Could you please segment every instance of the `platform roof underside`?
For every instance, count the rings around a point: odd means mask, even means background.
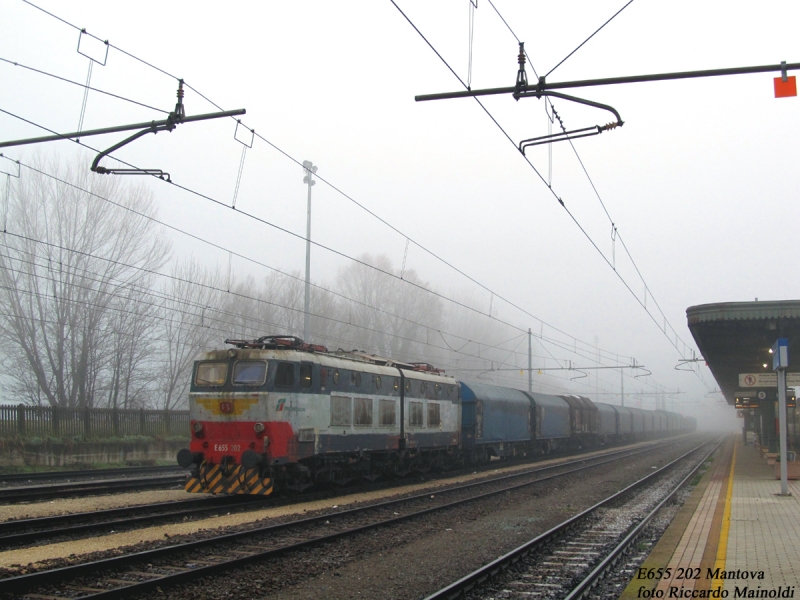
[[[729,404],[733,405],[736,392],[739,388],[739,373],[772,373],[772,356],[768,351],[779,337],[789,338],[789,372],[800,372],[800,300],[779,301],[729,302],[692,306],[687,309],[688,326],[702,355]]]

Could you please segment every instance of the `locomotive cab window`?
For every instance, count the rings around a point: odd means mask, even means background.
[[[196,374],[195,383],[199,386],[223,386],[227,378],[227,363],[223,362],[206,362],[198,364]]]
[[[266,361],[256,360],[243,360],[235,363],[233,374],[233,383],[239,385],[253,385],[257,386],[263,384],[266,377],[267,365]]]
[[[301,387],[306,388],[312,387],[312,365],[309,363],[301,363],[300,368],[300,377]]]
[[[282,362],[278,364],[275,377],[275,387],[290,387],[294,386],[295,380],[295,365],[291,363]]]

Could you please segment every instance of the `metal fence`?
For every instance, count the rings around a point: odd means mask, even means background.
[[[102,438],[132,436],[152,436],[189,435],[189,414],[187,410],[179,411],[82,408],[78,409],[32,406],[20,404],[16,406],[0,405],[0,437],[58,437],[81,436],[89,438]]]

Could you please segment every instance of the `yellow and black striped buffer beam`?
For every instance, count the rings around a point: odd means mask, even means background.
[[[240,464],[223,470],[220,465],[205,465],[200,465],[198,476],[190,478],[185,487],[186,491],[192,493],[239,494],[270,495],[273,490],[273,483],[271,478],[260,478],[257,469],[243,470]]]

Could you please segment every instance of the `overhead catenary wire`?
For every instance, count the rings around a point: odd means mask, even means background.
[[[170,318],[164,315],[150,313],[144,315],[139,312],[128,310],[120,306],[113,306],[103,303],[97,303],[78,299],[62,297],[58,299],[63,302],[96,308],[101,308],[106,311],[128,315],[139,318],[149,318],[161,321],[166,321]],[[196,319],[200,317],[204,321],[220,323],[229,326],[224,328],[203,324],[202,328],[217,332],[227,337],[230,333],[230,320],[220,317],[202,316],[197,313],[172,307],[168,309],[172,313],[182,314]],[[236,318],[244,318],[251,322],[260,322],[278,326],[278,323],[256,319],[216,308],[211,311],[220,315],[229,316]],[[156,294],[149,293],[159,299],[168,300],[176,300],[181,304],[198,308],[209,308],[189,301],[168,296],[160,296]],[[320,334],[321,339],[352,345],[353,341],[345,338],[335,337],[328,333]],[[9,287],[0,285],[0,289],[33,296],[38,296],[37,291]],[[15,314],[3,313],[9,316],[19,319],[39,321],[45,322],[45,320],[27,315],[21,317]],[[421,357],[411,354],[404,354],[397,358],[407,361],[419,361]],[[108,292],[106,295],[126,300],[127,296]],[[159,309],[163,306],[158,303],[143,303],[152,308]],[[81,289],[97,290],[72,283],[72,288]],[[55,281],[52,277],[46,277],[42,275],[34,275],[39,279]],[[63,327],[64,323],[57,321],[47,321]],[[469,354],[461,352],[466,358],[479,358]],[[509,365],[504,361],[494,360],[496,364]],[[259,331],[248,327],[252,331],[252,335],[259,335]],[[454,366],[453,371],[463,371],[458,366]],[[283,305],[277,305],[292,310],[296,309]],[[445,367],[453,363],[443,363]],[[510,370],[518,370],[515,366]],[[487,361],[491,359],[480,359]]]
[[[186,298],[180,298],[127,281],[122,281],[116,291],[104,293],[109,297],[127,300],[126,292],[137,292],[137,298],[144,296],[152,297],[159,301],[174,301],[185,307],[193,307],[210,311],[217,314],[234,319],[241,319],[248,322],[249,326],[259,323],[275,327],[280,327],[278,323],[239,313],[235,313],[218,307],[206,306],[202,303],[198,303]],[[159,276],[233,296],[237,298],[249,300],[297,312],[302,312],[298,308],[278,303],[267,301],[239,292],[231,292],[222,288],[172,275],[168,275],[148,269],[65,247],[61,245],[34,239],[20,234],[9,233],[10,237],[14,237],[46,246],[138,270],[147,274]],[[473,369],[456,366],[452,370],[463,372],[473,371],[486,372],[501,370],[514,371],[522,368],[516,365],[509,365],[508,360],[524,339],[524,335],[518,335],[506,341],[494,345],[483,343],[482,347],[505,351],[503,344],[517,340],[517,346],[510,350],[506,359],[492,359],[463,352],[463,349],[454,349],[441,337],[450,350],[465,357],[485,361],[491,361],[495,366],[488,368]],[[0,257],[20,263],[41,267],[49,266],[50,259],[47,260],[47,264],[24,260],[15,256],[0,254]],[[84,281],[103,283],[109,285],[114,283],[114,278],[99,280],[87,277],[86,273],[95,274],[87,269],[78,269],[84,273],[82,277]],[[110,306],[83,302],[91,306],[101,306],[105,309],[126,314],[139,315],[140,313]],[[446,349],[427,342],[423,342],[397,335],[391,335],[391,337],[415,342],[440,350]],[[198,314],[172,306],[169,311],[197,318]],[[206,317],[207,320],[230,325],[231,319]],[[72,281],[71,287],[91,291],[98,291],[97,288],[83,286]],[[43,279],[57,283],[62,283],[53,277],[49,277],[33,274],[38,279]],[[342,338],[332,337],[328,334],[323,334],[326,339],[332,339],[336,341],[350,341]],[[203,326],[228,335],[229,329],[214,328]],[[406,355],[405,360],[419,360],[420,356],[412,355]],[[159,303],[150,303],[144,304],[157,309],[163,306]],[[80,301],[61,297],[61,301],[82,303]],[[356,328],[377,331],[373,329],[358,325],[352,325]],[[30,290],[15,290],[27,294],[36,294]],[[612,365],[610,369],[621,368]],[[334,318],[329,320],[342,323]],[[71,269],[72,274],[77,269]],[[18,247],[15,251],[22,251]],[[11,289],[4,286],[2,289]],[[26,319],[33,318],[27,315]]]
[[[167,274],[154,270],[63,246],[12,232],[5,232],[11,237],[99,260],[139,271],[151,275],[199,287],[238,298],[292,311],[301,314],[303,309],[263,299],[227,288],[199,282],[174,275]],[[376,333],[380,333],[396,339],[417,343],[441,350],[450,350],[466,357],[482,358],[462,351],[439,346],[423,341],[344,321],[326,315],[311,313],[313,317]],[[164,299],[177,300],[167,294],[126,282],[121,282],[124,289],[131,288],[143,295]],[[256,317],[205,306],[216,312],[232,317],[244,319],[254,323],[259,323],[279,327],[277,323],[261,320]],[[0,254],[0,258],[4,258],[41,267],[47,266],[33,261],[24,261],[18,257]],[[440,329],[436,329],[440,334],[465,340],[465,346],[474,341]],[[430,326],[412,321],[399,316],[393,316],[425,329],[434,329]],[[186,299],[179,299],[183,304],[200,308],[204,306]],[[484,347],[507,351],[500,343],[495,345],[483,343]],[[96,289],[73,284],[82,289]],[[94,274],[86,269],[78,269],[87,272]],[[91,281],[100,282],[100,280],[87,279]],[[17,248],[17,252],[25,252]]]
[[[110,46],[135,59],[144,64],[154,68],[155,69],[164,74],[174,78],[177,79],[176,77],[157,67],[156,66],[149,63],[140,59],[139,58],[112,45],[110,45]],[[577,344],[578,340],[581,344],[591,347],[595,347],[595,346],[579,340],[570,335],[565,332],[563,332],[552,326],[547,323],[545,323],[536,317],[532,315],[531,316],[542,323],[542,325],[546,325],[559,333],[561,333],[569,337],[572,337]],[[608,352],[604,350],[602,350],[603,353],[608,355],[613,354]],[[420,246],[425,251],[430,253],[430,251],[425,248]],[[205,98],[204,96],[195,90],[194,91],[200,95],[200,96]],[[543,339],[548,339],[544,336],[540,336],[542,340]],[[278,150],[281,150],[274,145],[272,146]],[[52,14],[47,12],[48,11],[42,11],[53,16]],[[97,36],[91,36],[99,40],[101,38],[97,38]],[[33,5],[31,6],[36,6],[31,3],[27,1],[27,3]],[[78,28],[68,23],[67,24],[72,26],[78,29]],[[415,242],[414,241],[415,245],[420,245]],[[503,299],[504,298],[497,296],[501,299]],[[475,282],[478,283],[480,286],[480,282]],[[62,19],[58,19],[62,21],[64,20]],[[564,347],[568,349],[566,345]],[[543,347],[546,349],[545,345]],[[537,340],[539,339],[537,336]],[[488,291],[488,288],[484,288],[487,289]]]
[[[649,315],[646,303],[648,292],[664,320],[663,330],[658,322],[653,319],[656,324],[663,332],[671,344],[673,342],[667,333],[667,325],[676,337],[676,343],[672,344],[684,359],[690,347],[685,341],[681,339],[677,332],[668,320],[663,310],[650,289],[645,279],[623,239],[600,194],[578,152],[571,138],[569,143],[612,228],[612,261],[611,266],[616,272],[615,249],[615,242],[618,237],[627,256],[644,286],[643,299],[639,302]],[[630,0],[580,45],[547,74],[548,75],[573,54],[634,1]],[[492,0],[488,0],[495,12],[518,43],[520,43],[520,39],[493,3]],[[544,98],[550,107],[562,130],[566,132],[564,124],[557,112],[551,98]],[[707,386],[700,369],[691,368],[697,377]],[[536,75],[536,70],[526,51],[528,62]],[[683,352],[677,346],[677,339],[682,343]],[[549,180],[546,184],[552,189]],[[638,296],[631,290],[638,301]]]
[[[542,326],[546,326],[559,333],[571,338],[575,344],[575,349],[577,349],[577,343],[579,342],[584,346],[591,348],[596,347],[593,345],[578,339],[545,322],[499,295],[495,293],[488,288],[472,278],[435,254],[414,240],[409,240],[432,256],[443,262],[448,266],[452,268],[478,285],[489,292],[493,295],[498,295],[498,298],[505,301],[513,307],[527,314],[540,322]],[[356,201],[334,186],[325,180],[325,183],[329,185],[338,192],[358,206],[394,230],[402,235],[405,235],[394,227],[361,204]],[[152,67],[170,77],[177,79],[176,77],[157,67],[141,59],[110,44],[110,46],[121,51],[125,54],[147,65]],[[284,154],[288,158],[294,161],[299,165],[300,163],[264,137],[259,135],[258,137],[278,151]],[[619,360],[619,355],[599,348],[599,352],[608,357]],[[207,97],[191,86],[187,86],[204,99],[212,103]],[[545,335],[537,335],[537,342],[541,343],[540,340],[551,341]],[[572,352],[574,350],[566,345],[568,344],[559,344],[559,347],[561,347],[568,351]],[[546,346],[542,345],[543,348],[552,356]],[[198,193],[193,190],[184,189],[193,193]],[[482,311],[475,311],[486,316]],[[513,327],[514,326],[507,323],[506,324]],[[553,360],[558,360],[554,356]],[[91,36],[97,38],[97,36]]]
[[[128,315],[138,318],[149,318],[161,321],[169,320],[168,316],[150,313],[143,315],[142,313],[115,306],[62,297],[59,301],[90,307],[101,308],[110,312]],[[492,362],[493,366],[489,368],[472,369],[446,362],[440,365],[455,373],[475,371],[485,374],[503,371],[516,371],[521,368],[515,365],[502,368],[509,364],[503,361],[477,357],[461,352],[467,358],[473,358]],[[230,326],[230,315],[241,319],[242,315],[218,309],[212,311],[227,318],[201,317],[207,323],[215,322]],[[354,344],[353,340],[339,337],[333,337],[329,334],[322,334],[319,339],[334,341],[348,347]],[[202,328],[214,331],[226,336],[230,334],[230,327],[213,327],[209,324],[203,324]],[[156,295],[156,299],[175,300],[184,305],[200,307],[200,305],[184,299],[177,299],[173,297]],[[25,320],[59,325],[63,326],[63,323],[26,315]],[[198,317],[197,313],[171,307],[169,312],[181,314],[194,318]],[[0,289],[12,291],[28,295],[35,295],[36,292],[0,286]],[[413,355],[408,355],[405,360],[410,360],[426,358]],[[144,303],[154,308],[161,308],[161,304],[155,303]],[[550,390],[563,393],[562,389],[547,385]],[[128,296],[117,294],[108,294],[126,300]],[[7,316],[19,318],[18,314],[3,313]],[[73,285],[77,289],[93,289],[78,285]],[[110,330],[106,333],[118,334],[117,330]],[[518,383],[514,380],[506,377],[507,382]],[[52,278],[32,275],[53,281]],[[250,321],[259,321],[251,317],[246,317]],[[158,337],[150,341],[157,341],[162,338]],[[131,288],[123,291],[136,291]],[[271,323],[262,319],[262,323]],[[33,275],[24,271],[23,274]],[[291,308],[284,305],[278,305],[287,308]],[[128,334],[122,333],[123,337]]]
[[[404,279],[395,274],[380,268],[319,243],[311,240],[312,244],[363,266],[371,269],[390,277],[404,282],[414,287],[455,305],[521,332],[526,330],[511,323],[435,291],[415,282]],[[259,222],[270,226],[299,239],[306,240],[304,236],[295,233],[261,218],[243,211],[237,210],[236,212]],[[212,202],[220,206],[230,207],[223,202],[172,181],[167,181],[172,185]],[[0,111],[15,117],[47,131],[53,132],[48,128],[0,108]],[[20,164],[36,172],[47,175],[65,184],[76,187],[74,184],[54,176],[47,174],[42,171],[24,163]],[[85,143],[79,141],[74,142],[91,150],[98,151]],[[136,166],[124,161],[118,161],[132,167]],[[578,339],[568,335],[573,341],[577,343]],[[618,353],[612,355],[619,357]],[[545,339],[540,334],[539,338]],[[164,181],[157,177],[158,181]]]
[[[303,283],[303,279],[245,255],[233,251],[222,246],[141,212],[119,203],[25,163],[19,161],[19,165],[37,173],[69,186],[135,215],[150,221],[221,251],[245,260],[253,264],[270,270],[284,276]],[[359,300],[351,298],[345,295],[320,285],[311,283],[314,288],[347,301],[413,325],[429,329],[434,329],[429,325],[417,322]],[[538,334],[533,336],[541,345],[545,342],[572,352],[568,346],[554,339]],[[445,331],[440,332],[444,334],[462,340],[466,343],[479,343],[473,340]],[[615,360],[619,361],[621,357],[616,354]],[[542,346],[549,353],[545,345]],[[550,353],[551,357],[556,360],[554,356]]]
[[[9,236],[73,253],[137,270],[147,274],[195,286],[237,298],[241,300],[247,300],[302,314],[304,309],[263,299],[230,289],[196,281],[130,264],[85,252],[11,232],[6,232]],[[180,298],[144,286],[122,281],[119,287],[123,290],[133,290],[144,296],[151,296],[161,300],[175,300],[190,307],[211,309],[211,311],[231,317],[280,328],[282,324],[264,320],[252,315],[236,313]],[[430,343],[357,324],[347,322],[325,315],[310,313],[313,317],[375,333],[380,333],[396,339],[427,345],[433,348],[443,350],[448,349]],[[9,254],[0,254],[0,257],[33,266],[44,267],[48,265],[32,261],[27,261]],[[83,277],[90,282],[111,284],[115,280],[103,280],[93,279],[85,274],[97,275],[87,269],[77,269],[84,272]],[[97,288],[92,288],[72,283],[76,288],[98,292]],[[465,352],[451,349],[452,351],[468,357],[481,358]],[[500,345],[484,344],[483,346],[504,350]],[[118,293],[106,292],[112,297],[119,297]],[[443,332],[452,337],[461,337],[454,334]],[[422,328],[431,329],[431,327],[419,324]],[[476,342],[467,339],[467,344]],[[40,275],[28,273],[36,278]],[[50,279],[56,283],[61,280]],[[18,248],[14,251],[24,252]]]
[[[679,337],[673,326],[669,326],[675,334],[676,340],[667,334],[666,326],[662,329],[658,321],[639,297],[612,262],[608,258],[578,220],[562,199],[548,183],[545,178],[526,155],[522,154],[523,158],[556,199],[584,236],[594,248],[604,261],[612,270],[623,285],[645,311],[650,318],[663,333],[671,345],[678,351],[682,358],[685,358],[685,350],[688,346]],[[466,90],[466,84],[421,31],[397,4],[394,0],[389,0],[416,32]],[[513,146],[518,149],[516,143],[485,106],[477,95],[472,97]],[[680,350],[678,341],[684,346],[684,352]],[[705,383],[700,374],[696,372],[694,373]],[[504,19],[503,20],[509,30],[513,32]],[[637,272],[643,280],[641,273],[637,268]],[[666,315],[662,313],[666,324]],[[655,301],[651,290],[650,295]]]
[[[14,61],[0,57],[0,62],[6,63],[39,74],[68,83],[120,100],[145,108],[165,114],[169,114],[170,110],[164,110],[124,96],[116,94],[69,79],[61,76]]]
[[[62,245],[39,240],[11,232],[9,236],[61,250],[131,268],[147,274],[163,277],[226,294],[239,298],[253,301],[281,308],[301,312],[298,308],[272,302],[237,292],[227,291],[223,288],[189,280],[185,278],[165,274],[145,268],[85,252],[68,248]],[[260,323],[272,326],[278,326],[275,322],[256,318],[251,315],[245,315],[218,308],[203,305],[184,298],[178,298],[127,281],[120,284],[122,294],[108,292],[109,297],[116,297],[127,298],[124,292],[134,291],[139,296],[149,296],[161,301],[178,301],[181,305],[203,309],[210,309],[214,313],[235,319],[242,319],[251,324]],[[524,338],[524,334],[511,338],[508,342],[518,340],[517,346],[510,351],[506,359],[500,360],[477,356],[453,348],[442,338],[449,350],[462,355],[467,358],[473,358],[487,361],[491,360],[500,367],[508,365],[508,359],[515,351]],[[26,264],[42,267],[47,265],[33,261],[26,261],[18,257],[7,255],[0,255],[0,257]],[[446,349],[431,343],[411,339],[396,335],[392,335],[391,337],[413,341],[440,350]],[[462,371],[473,371],[488,372],[497,370],[497,368],[466,369],[456,366],[453,370]],[[192,313],[173,307],[171,311],[197,318],[197,313]],[[483,344],[484,347],[505,350],[501,347],[506,341],[496,345]],[[73,281],[73,287],[95,291],[98,289],[79,285]],[[230,319],[216,318],[211,320],[221,323],[230,324]],[[109,285],[114,283],[114,278],[101,281]],[[344,322],[319,315],[313,315],[340,323]],[[162,304],[150,303],[145,303],[155,308],[160,308]],[[509,370],[515,371],[522,368],[516,365],[510,366]],[[355,325],[355,327],[372,331],[377,331],[363,326]],[[127,314],[140,314],[120,309],[120,312]],[[58,283],[56,279],[34,275]],[[229,331],[216,328],[215,330],[224,333]],[[86,273],[92,273],[86,269],[77,269]],[[87,281],[101,282],[87,277]],[[611,366],[610,368],[626,368],[623,366]],[[34,293],[28,290],[20,290],[24,293]],[[344,341],[340,338],[331,338],[340,341]],[[61,298],[67,302],[73,300]],[[419,359],[416,355],[410,359]],[[119,310],[105,306],[111,310]],[[21,251],[18,247],[15,251]],[[48,259],[48,265],[52,262]],[[325,336],[330,339],[329,335]]]
[[[521,313],[560,334],[571,338],[589,348],[593,346],[587,342],[581,340],[543,320],[504,296],[495,292],[468,274],[398,229],[390,223],[362,204],[323,177],[317,178],[359,208],[401,236],[405,238],[427,254],[460,275]],[[56,19],[74,29],[99,41],[129,57],[175,80],[179,80],[178,77],[135,55],[117,46],[38,6],[29,0],[22,0],[27,4]],[[255,136],[299,166],[303,166],[301,161],[293,157],[262,135],[255,132]],[[204,100],[221,111],[220,106],[190,84],[185,82],[185,87],[191,90]],[[210,200],[217,201],[187,188],[182,188]],[[602,349],[601,348],[601,352],[611,356],[619,354]],[[525,328],[518,328],[522,332]],[[298,237],[306,238],[293,233]],[[229,207],[226,203],[220,203]],[[312,239],[311,243],[316,245]]]
[[[631,4],[635,0],[630,0],[624,5],[613,15],[588,37],[582,42],[572,51],[569,54],[546,73],[545,77],[547,77],[573,55],[597,34],[601,30],[607,25]]]

